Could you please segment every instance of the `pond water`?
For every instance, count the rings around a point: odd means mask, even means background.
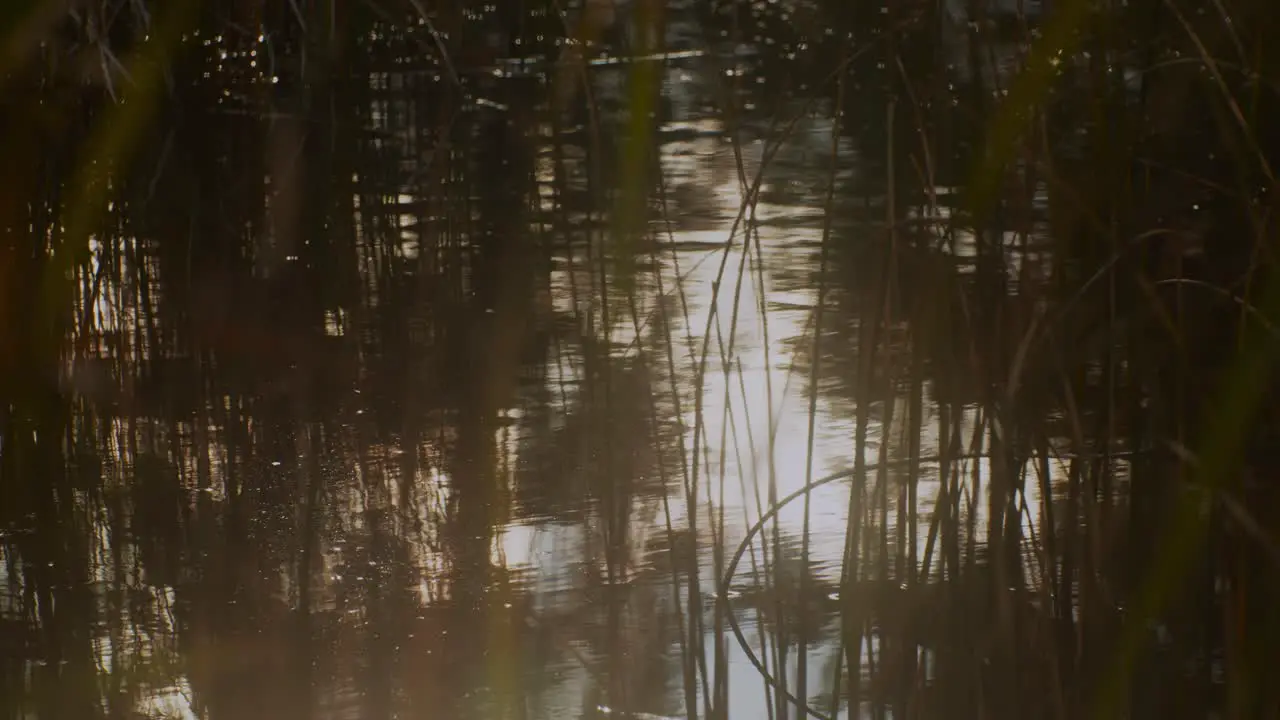
[[[512,39],[424,66],[431,35],[404,42],[395,23],[370,32],[394,40],[323,89],[294,86],[265,66],[288,61],[269,36],[189,35],[215,73],[142,137],[138,154],[147,177],[111,207],[112,229],[90,233],[88,261],[75,273],[75,308],[51,394],[31,400],[30,417],[59,417],[55,455],[8,468],[0,541],[0,717],[63,718],[695,717],[770,718],[802,715],[763,678],[738,640],[824,715],[852,716],[838,610],[842,572],[893,575],[941,554],[931,533],[943,455],[967,495],[967,537],[984,533],[989,466],[977,411],[970,360],[953,353],[954,367],[914,356],[905,338],[927,332],[873,302],[895,272],[901,306],[954,306],[952,288],[977,272],[964,236],[938,237],[927,252],[889,259],[900,218],[946,214],[946,179],[937,177],[932,208],[886,187],[913,172],[898,144],[910,126],[871,88],[892,71],[874,59],[851,64],[842,90],[823,80],[837,62],[829,7],[794,2],[754,30],[690,4],[667,3],[660,52],[586,51],[591,62],[548,64],[545,54],[511,55]],[[728,562],[768,508],[812,481],[865,466],[863,474],[826,483],[785,505],[754,537],[726,585]],[[1025,282],[1049,263],[1024,247],[1009,271]],[[852,513],[866,516],[864,553],[846,564]],[[1038,482],[1020,496],[1028,529],[1040,518]],[[762,587],[807,588],[786,610]],[[600,19],[602,41],[619,44],[629,31]],[[865,360],[869,327],[882,328],[875,360]],[[949,449],[938,439],[944,426],[964,440]],[[521,37],[542,37],[537,12]]]

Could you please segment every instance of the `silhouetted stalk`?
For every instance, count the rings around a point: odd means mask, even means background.
[[[758,456],[750,420],[750,413],[745,413],[745,419],[749,456],[752,460],[752,477],[757,517],[763,517],[765,510],[760,493],[759,473],[755,460]],[[770,557],[767,545],[761,544],[761,561],[758,566],[753,543],[750,548],[750,556],[752,576],[756,578],[771,577]],[[766,682],[764,687],[765,695],[765,706],[771,720],[774,716],[775,709],[772,684]],[[767,668],[769,660],[769,645],[766,633],[760,631],[760,655]],[[746,390],[740,357],[737,363],[740,393],[746,398]],[[763,610],[757,605],[755,619],[758,627],[764,628]],[[744,473],[739,474],[744,501],[747,496]],[[749,511],[744,506],[744,521],[750,525]]]
[[[676,423],[676,441],[681,471],[682,486],[687,504],[693,484],[693,473],[690,468],[692,455],[685,444],[686,430],[676,358],[676,345],[671,334],[671,321],[665,310],[668,293],[664,286],[660,264],[655,249],[651,249],[650,259],[655,271],[657,298],[663,335],[662,342]],[[673,600],[677,610],[678,627],[681,633],[681,656],[686,713],[695,713],[697,708],[697,676],[698,664],[693,653],[700,653],[701,645],[694,642],[695,637],[700,637],[700,616],[694,616],[690,606],[687,631],[684,625],[685,610],[678,597],[680,590],[679,569],[673,561]],[[675,243],[671,241],[671,258],[681,310],[681,317],[691,355],[695,352],[695,343],[691,335],[687,299],[682,285]],[[663,173],[658,171],[658,192],[664,225],[669,240],[673,240],[667,208],[666,182]],[[691,586],[697,584],[697,539],[695,527],[692,523],[689,529],[694,545],[694,552],[689,571]],[[668,494],[664,486],[663,501],[664,515],[669,538],[673,536]]]
[[[837,172],[839,165],[839,146],[845,82],[846,73],[841,73],[836,80],[836,110],[833,114],[827,184],[818,273],[818,283],[813,318],[813,338],[811,348],[811,362],[808,393],[808,423],[806,440],[805,485],[811,484],[813,478],[814,447],[817,418],[818,389],[823,357],[823,320],[828,291],[828,269]],[[811,493],[805,493],[801,537],[799,592],[802,608],[809,595]],[[801,631],[797,656],[797,695],[804,700],[808,698],[807,672],[808,636]]]
[[[886,188],[885,217],[888,249],[883,300],[880,314],[886,351],[892,356],[894,350],[893,315],[898,288],[895,281],[899,265],[898,206],[897,186],[896,99],[890,96],[886,109]],[[879,508],[877,522],[879,534],[874,557],[876,564],[872,577],[887,584],[895,580],[889,561],[889,479],[886,463],[889,451],[895,439],[891,436],[898,399],[896,391],[898,370],[892,365],[884,369],[883,387],[877,389],[877,397],[883,397],[882,427],[878,461],[880,466],[876,479],[876,495]],[[901,695],[903,689],[900,681],[889,668],[899,664],[895,656],[902,651],[899,639],[883,629],[879,635],[879,655],[876,659],[879,683],[878,706],[872,711],[882,714],[892,702],[895,715],[901,711]],[[887,51],[892,55],[894,51],[892,41]]]
[[[730,360],[733,352],[731,348],[725,356],[725,366],[723,370],[726,382],[722,409],[718,459],[718,495],[713,503],[709,490],[708,501],[709,525],[712,529],[713,547],[713,565],[717,578],[723,574],[725,558],[724,489],[727,484],[726,471],[727,449],[730,437],[730,427],[733,422]],[[716,715],[708,717],[727,717],[729,698],[726,643],[723,623],[718,620],[725,614],[725,595],[717,593],[715,615],[717,619],[714,629],[714,696],[710,706],[715,709]],[[733,343],[733,335],[731,331],[730,347]],[[744,247],[744,258],[747,253]]]

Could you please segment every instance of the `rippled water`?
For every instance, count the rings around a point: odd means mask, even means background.
[[[37,481],[5,497],[17,509],[0,524],[0,668],[5,717],[472,717],[687,716],[727,681],[728,718],[773,718],[776,699],[729,629],[718,603],[726,599],[752,651],[774,663],[777,626],[760,597],[767,562],[796,567],[806,552],[813,604],[790,619],[788,669],[794,690],[797,631],[805,635],[810,697],[826,706],[840,652],[836,600],[850,518],[852,483],[839,479],[784,507],[743,555],[732,584],[720,587],[727,561],[770,505],[816,479],[853,468],[858,407],[871,408],[865,462],[905,461],[910,359],[881,358],[903,381],[901,394],[859,398],[854,378],[865,279],[875,258],[856,251],[884,237],[884,148],[856,138],[848,125],[884,115],[880,106],[836,129],[834,95],[817,96],[772,63],[770,43],[706,43],[693,7],[672,6],[665,55],[598,58],[585,66],[591,97],[552,123],[544,59],[491,57],[452,69],[468,79],[456,98],[442,70],[363,69],[316,114],[262,122],[222,105],[160,141],[153,205],[135,201],[115,233],[97,233],[77,293],[79,312],[59,385],[66,412],[64,456],[46,463],[50,493]],[[661,92],[655,129],[637,163],[627,157],[632,81],[641,65],[654,70]],[[937,417],[926,397],[920,444],[918,554],[924,555],[937,483]],[[637,232],[622,225],[619,192],[638,167],[654,169]],[[981,484],[987,460],[971,460],[964,471]],[[1035,519],[1038,494],[1029,485],[1024,500]]]

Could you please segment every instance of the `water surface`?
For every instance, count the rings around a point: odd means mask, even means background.
[[[669,3],[661,42],[639,54],[621,21],[605,22],[583,65],[553,61],[567,37],[538,12],[516,33],[490,8],[476,14],[467,54],[434,61],[425,23],[380,23],[364,53],[327,83],[294,83],[283,68],[300,57],[271,35],[191,33],[184,44],[208,67],[137,151],[149,178],[111,207],[112,228],[90,234],[88,262],[75,274],[73,320],[49,395],[9,414],[57,419],[64,442],[7,484],[0,524],[0,708],[10,717],[284,718],[691,716],[722,691],[731,718],[776,718],[780,702],[727,627],[732,612],[747,643],[776,673],[780,655],[794,693],[802,635],[810,702],[849,715],[848,693],[833,691],[841,649],[837,605],[850,513],[874,511],[856,492],[885,492],[883,530],[925,556],[938,484],[938,392],[969,392],[966,365],[915,367],[908,356],[882,355],[871,370],[883,394],[858,389],[860,330],[869,322],[908,337],[906,318],[866,316],[891,236],[885,210],[891,194],[905,216],[916,202],[887,189],[886,106],[869,90],[886,73],[883,61],[849,65],[846,94],[820,82],[839,59],[827,9],[801,2],[759,20],[763,34],[699,13],[695,4]],[[836,480],[785,506],[758,536],[728,586],[721,582],[728,558],[770,505],[813,480],[852,469],[859,449],[881,486]],[[924,255],[956,283],[974,271],[963,247],[940,237]],[[761,587],[802,582],[810,600],[780,626]],[[972,458],[959,471],[979,493],[989,461]],[[908,465],[916,523],[899,529],[906,495]],[[921,386],[923,415],[911,418],[912,377]],[[1038,515],[1035,483],[1025,493],[1028,523]],[[970,514],[980,529],[986,506],[979,498]],[[901,292],[930,294],[919,277]],[[871,418],[859,446],[858,412]]]

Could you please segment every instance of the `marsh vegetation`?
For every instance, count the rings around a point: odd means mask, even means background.
[[[865,1],[861,0],[244,0],[23,0],[0,9],[0,538],[0,717],[7,718],[1029,718],[1280,717],[1274,649],[1280,642],[1280,489],[1274,477],[1280,428],[1274,383],[1280,296],[1274,273],[1280,12],[1270,0]]]

